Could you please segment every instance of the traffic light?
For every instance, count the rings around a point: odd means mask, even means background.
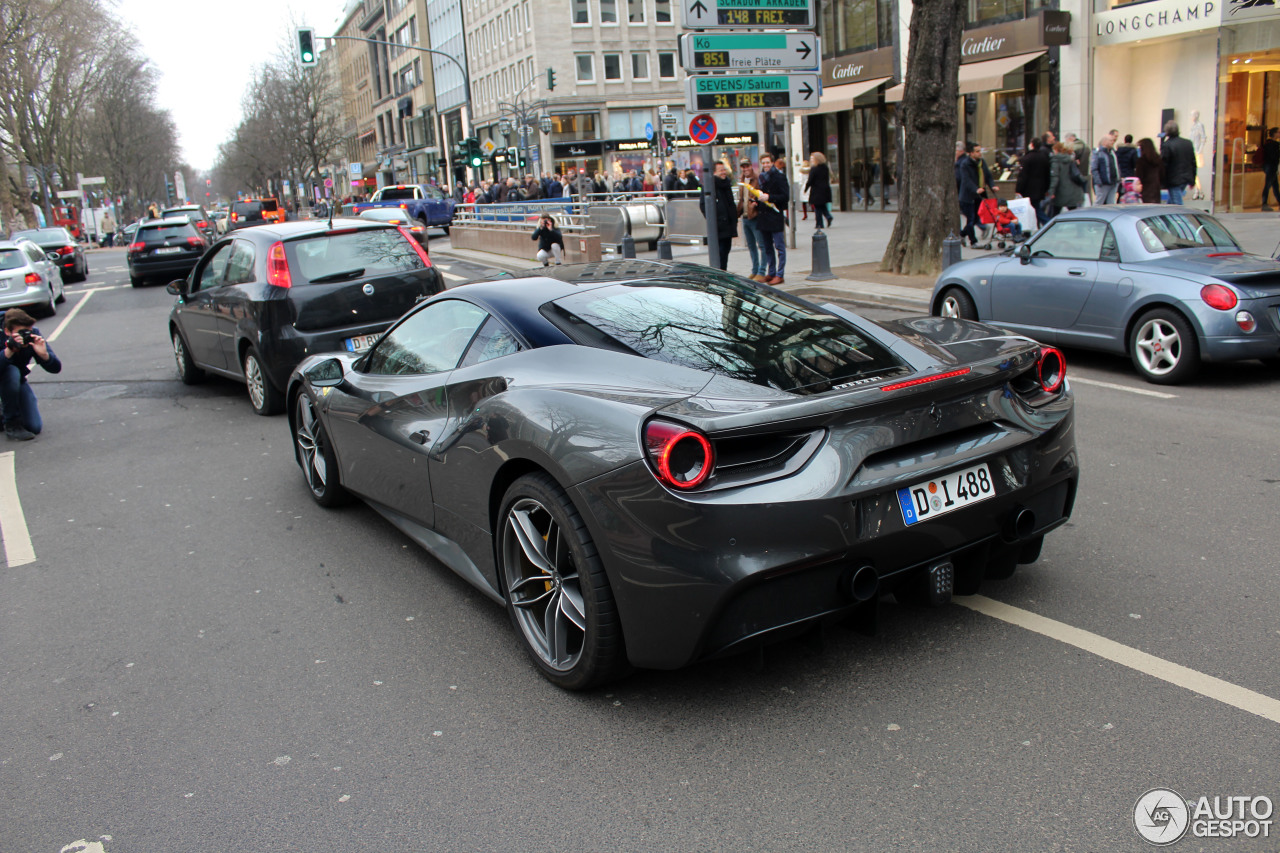
[[[442,157],[438,159],[437,166],[438,171],[445,171],[448,166],[448,161]]]
[[[474,137],[469,137],[465,142],[467,150],[467,157],[469,164],[472,168],[480,168],[483,163],[483,156],[478,138]]]
[[[516,146],[510,146],[507,150],[507,162],[509,167],[518,167],[518,150]]]
[[[549,67],[546,72],[547,76],[547,88],[549,92],[555,89],[555,73],[554,69]]]
[[[300,63],[303,67],[310,67],[317,65],[317,59],[314,44],[314,30],[310,28],[298,28],[297,32],[298,52]]]

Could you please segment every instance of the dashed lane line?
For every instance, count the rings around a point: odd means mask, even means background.
[[[1068,381],[1085,385],[1110,389],[1161,399],[1175,399],[1177,395],[1153,390],[1074,376],[1071,376]]]
[[[106,288],[94,288],[85,290],[82,297],[51,334],[46,337],[47,341],[51,342],[55,341],[97,290]]]
[[[8,567],[14,567],[32,563],[36,559],[18,493],[15,472],[14,451],[0,453],[0,539],[2,539]]]
[[[982,596],[955,596],[955,602],[972,610],[1072,646],[1118,664],[1222,703],[1280,724],[1280,701],[1237,685],[1160,658],[1073,626]]]

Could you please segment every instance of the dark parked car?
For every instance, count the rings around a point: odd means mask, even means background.
[[[175,217],[170,219],[150,220],[140,224],[126,252],[132,287],[142,287],[148,280],[168,281],[188,274],[204,253],[208,243],[186,217]]]
[[[443,280],[422,248],[393,226],[342,219],[330,230],[326,221],[312,221],[272,224],[234,232],[216,243],[183,281],[170,284],[170,291],[179,297],[170,315],[169,329],[180,378],[190,385],[209,372],[246,382],[251,404],[259,414],[275,414],[283,410],[283,392],[292,369],[309,354],[339,350],[365,352],[392,322],[427,296],[443,291]]]
[[[1203,361],[1261,360],[1280,362],[1280,260],[1245,253],[1225,227],[1211,215],[1191,208],[1166,205],[1106,205],[1063,212],[1013,253],[969,260],[947,268],[934,286],[933,314],[986,321],[1058,346],[1074,346],[1129,356],[1139,375],[1155,384],[1175,384],[1190,379]]]
[[[89,266],[83,246],[62,226],[16,232],[12,235],[11,240],[28,240],[39,246],[49,260],[54,262],[59,268],[63,283],[81,282],[85,280],[89,273]]]
[[[271,221],[265,216],[263,201],[257,200],[240,200],[232,203],[226,228],[227,232],[249,227],[266,224]]]
[[[218,236],[215,220],[202,206],[195,204],[188,204],[161,210],[162,218],[171,218],[175,216],[184,216],[189,219],[197,230],[203,236],[207,243],[211,243]]]
[[[1030,340],[962,320],[924,317],[879,324],[705,267],[629,260],[583,265],[464,285],[436,296],[401,319],[368,352],[312,356],[299,365],[286,390],[296,456],[315,501],[331,507],[353,492],[494,601],[505,604],[536,667],[555,684],[577,690],[621,675],[628,666],[670,668],[745,648],[827,620],[853,616],[871,621],[886,589],[911,602],[940,603],[1038,558],[1044,535],[1069,519],[1078,482],[1072,402],[1061,354]]]

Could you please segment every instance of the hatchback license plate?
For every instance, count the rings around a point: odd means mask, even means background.
[[[170,254],[182,252],[182,247],[162,247],[154,250],[154,254]]]
[[[995,491],[986,462],[899,490],[897,494],[905,521],[908,526],[928,520],[957,509],[994,496]]]
[[[362,352],[370,348],[378,339],[380,335],[374,334],[368,334],[346,339],[344,343],[347,350],[351,352]]]

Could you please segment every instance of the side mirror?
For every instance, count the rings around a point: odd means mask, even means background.
[[[1022,264],[1029,264],[1031,259],[1031,250],[1029,244],[1023,243],[1018,248],[1016,254]]]
[[[188,283],[186,279],[182,279],[171,281],[165,288],[167,293],[176,296],[185,296],[188,291]]]
[[[332,387],[341,384],[344,378],[343,364],[338,358],[328,358],[307,368],[304,373],[310,383],[316,387]]]

